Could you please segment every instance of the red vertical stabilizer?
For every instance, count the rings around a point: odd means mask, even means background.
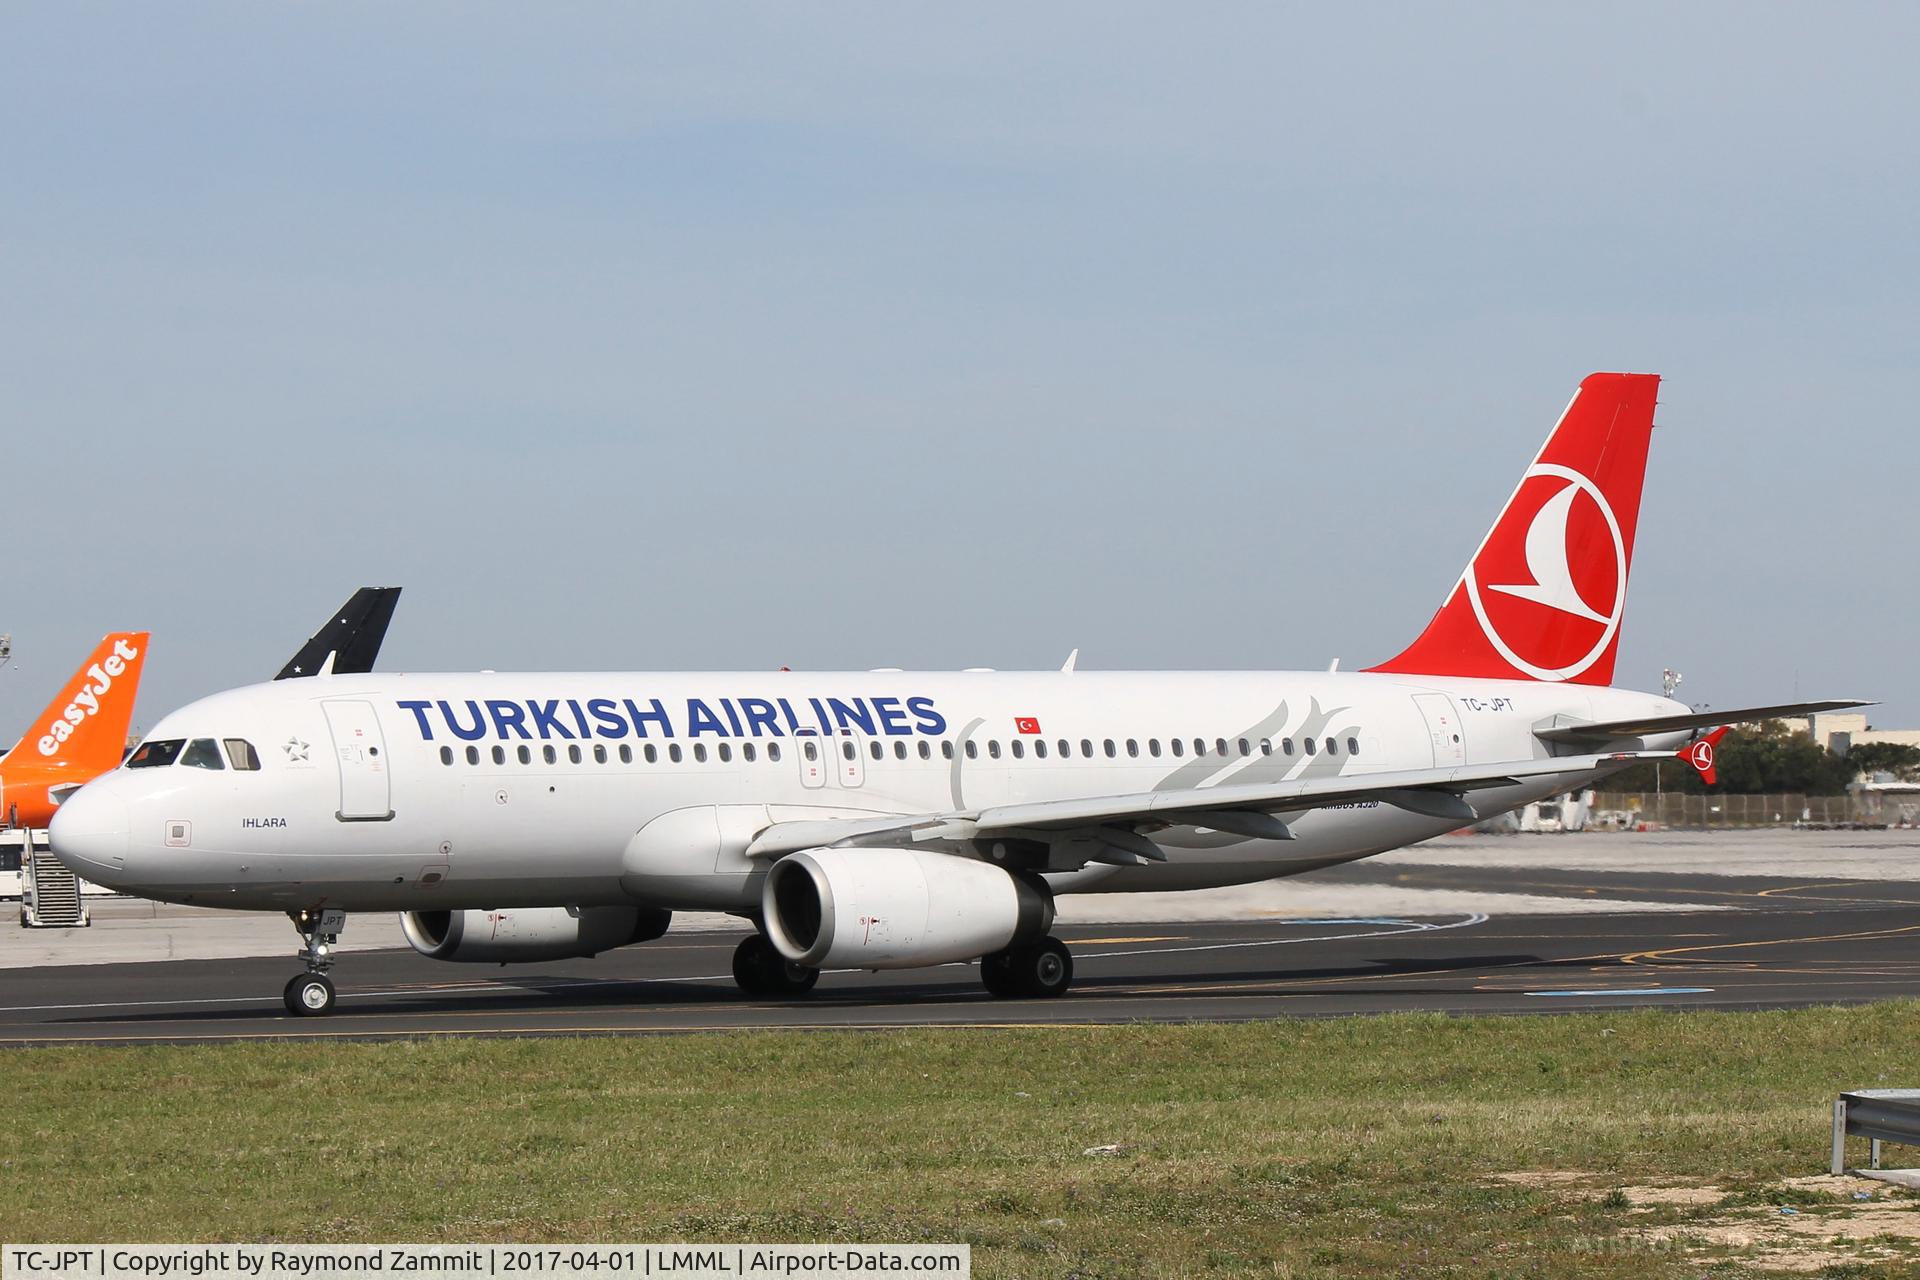
[[[1391,673],[1560,681],[1605,685],[1612,682],[1659,379],[1651,374],[1595,373],[1586,378],[1445,602],[1422,634],[1400,655],[1370,670]]]

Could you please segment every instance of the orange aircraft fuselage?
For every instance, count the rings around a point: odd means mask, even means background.
[[[121,763],[149,638],[147,631],[109,634],[0,763],[0,827],[39,829],[47,827],[57,806],[82,785]]]

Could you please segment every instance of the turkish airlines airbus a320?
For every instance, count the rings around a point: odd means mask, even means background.
[[[734,912],[756,926],[734,957],[738,984],[756,995],[804,993],[823,969],[879,970],[976,961],[996,996],[1055,996],[1070,986],[1071,956],[1049,933],[1057,894],[1187,889],[1260,881],[1370,856],[1593,781],[1638,759],[1680,753],[1711,770],[1711,725],[1859,703],[1835,701],[1700,714],[1669,698],[1611,688],[1658,382],[1654,375],[1599,373],[1586,379],[1431,624],[1401,655],[1364,672],[331,674],[241,688],[199,700],[164,718],[124,766],[88,785],[59,808],[50,833],[56,855],[91,881],[174,903],[289,912],[304,940],[305,971],[284,992],[294,1014],[332,1009],[331,950],[348,912],[400,911],[410,944],[436,960],[506,962],[582,957],[661,936],[676,908]]]

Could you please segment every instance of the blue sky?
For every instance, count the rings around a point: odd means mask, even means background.
[[[138,723],[203,693],[267,676],[355,585],[406,586],[383,665],[396,669],[1051,667],[1079,645],[1084,667],[1320,667],[1389,657],[1426,622],[1581,375],[1614,367],[1666,375],[1618,679],[1653,688],[1665,664],[1686,672],[1683,696],[1721,706],[1830,693],[1884,698],[1876,723],[1920,725],[1908,554],[1920,451],[1910,423],[1920,259],[1916,241],[1919,12],[1908,6],[835,6],[43,6],[11,8],[0,57],[0,405],[9,503],[0,574],[17,663],[0,673],[0,738],[11,735],[109,628],[155,631]]]

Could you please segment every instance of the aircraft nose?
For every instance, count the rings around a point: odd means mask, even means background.
[[[71,796],[56,809],[48,832],[53,854],[76,874],[109,887],[123,877],[129,844],[129,809],[124,800],[106,788],[87,785]]]

